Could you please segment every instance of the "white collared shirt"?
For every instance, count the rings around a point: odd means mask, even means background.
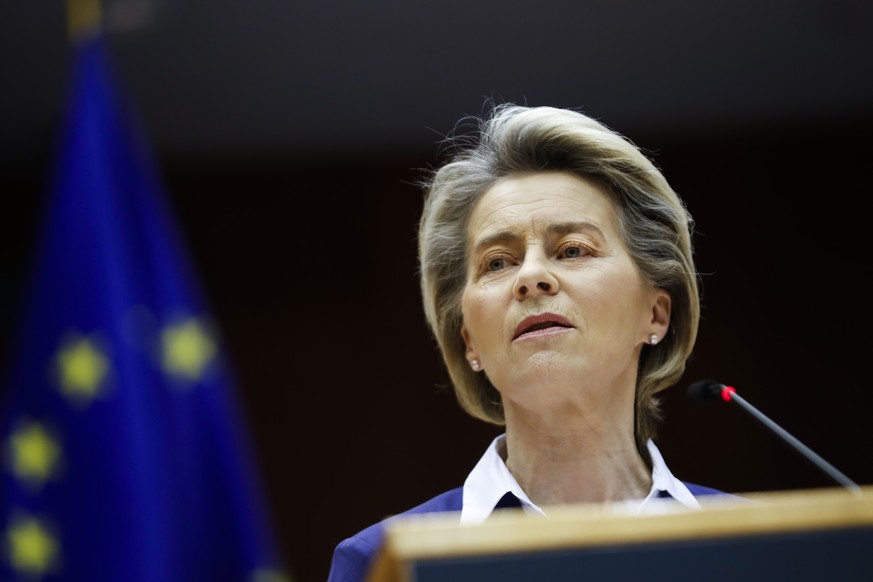
[[[505,433],[495,438],[465,481],[463,491],[463,503],[460,519],[460,524],[474,524],[484,522],[491,514],[497,504],[507,492],[511,492],[521,503],[524,510],[530,513],[545,515],[544,511],[530,500],[506,466],[498,451],[505,439]],[[635,506],[642,513],[657,512],[659,503],[670,498],[689,508],[700,508],[699,504],[693,495],[684,484],[673,476],[656,446],[651,439],[646,443],[653,464],[652,477],[652,487],[645,499],[626,502],[627,507]],[[665,498],[661,492],[665,492],[670,496]]]

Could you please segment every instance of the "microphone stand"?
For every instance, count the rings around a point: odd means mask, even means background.
[[[735,402],[769,428],[829,476],[844,487],[857,495],[861,495],[861,487],[845,475],[765,415],[734,391],[730,391],[728,400]]]
[[[689,398],[699,401],[721,399],[727,402],[734,401],[755,418],[780,437],[813,464],[839,484],[859,497],[862,493],[861,487],[842,473],[757,409],[738,394],[735,388],[713,380],[708,379],[696,382],[691,385],[688,391]]]

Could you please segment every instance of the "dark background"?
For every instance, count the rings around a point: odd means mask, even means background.
[[[680,478],[735,492],[831,487],[832,482],[737,407],[722,403],[694,404],[684,397],[689,383],[709,376],[735,386],[744,397],[859,484],[872,484],[869,360],[873,326],[868,282],[871,272],[868,218],[873,126],[873,4],[852,0],[737,1],[717,7],[687,0],[563,0],[483,2],[177,1],[116,0],[104,3],[117,70],[144,118],[182,229],[232,360],[277,535],[297,582],[324,580],[334,544],[366,525],[461,483],[498,429],[466,417],[457,406],[421,310],[416,276],[415,229],[422,198],[415,184],[423,168],[439,163],[438,141],[462,115],[480,113],[487,98],[579,108],[620,131],[650,152],[698,221],[695,242],[705,301],[698,344],[683,381],[663,395],[666,420],[657,440],[671,468]],[[0,349],[7,354],[22,297],[65,89],[70,55],[62,2],[8,2],[0,23],[0,196]]]

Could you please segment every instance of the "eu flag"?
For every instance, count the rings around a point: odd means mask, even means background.
[[[75,43],[73,80],[53,170],[31,279],[3,388],[0,418],[3,469],[0,487],[0,580],[67,580],[87,582],[226,581],[287,581],[274,541],[240,407],[219,334],[210,316],[134,111],[115,84],[104,38],[98,33]]]

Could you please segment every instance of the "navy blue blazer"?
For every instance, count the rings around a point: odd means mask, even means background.
[[[387,518],[364,529],[339,543],[334,551],[329,574],[328,582],[363,582],[384,537],[385,524],[401,516],[425,513],[457,511],[462,510],[462,499],[463,487],[458,487],[437,496],[400,514]],[[695,497],[710,495],[730,495],[718,490],[690,483],[683,482]],[[508,493],[513,500],[506,504],[502,499],[497,507],[520,507],[520,502]]]

